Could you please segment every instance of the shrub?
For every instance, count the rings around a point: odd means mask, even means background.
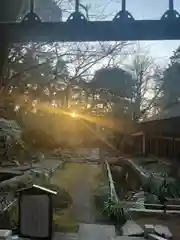
[[[168,178],[170,177],[166,174],[168,173],[163,173],[162,176],[163,180],[158,182],[157,179],[156,180],[152,174],[146,181],[144,181],[143,190],[158,197],[160,203],[164,205],[166,201],[167,198],[175,198],[180,196],[180,187],[179,182],[171,179]]]
[[[170,183],[170,188],[172,192],[173,195],[178,198],[180,197],[180,180],[179,179],[175,181]]]
[[[52,150],[58,148],[58,144],[56,140],[53,136],[53,135],[46,132],[40,129],[27,129],[23,132],[22,137],[22,138],[27,145],[28,143],[28,146],[32,146],[30,147],[34,149],[45,150]]]
[[[55,211],[62,209],[68,208],[72,203],[72,200],[70,196],[66,190],[54,184],[52,184],[48,182],[45,182],[40,185],[46,188],[50,189],[57,192],[57,195],[53,195],[53,207]]]
[[[51,184],[50,181],[49,177],[47,177],[45,173],[41,172],[43,173],[39,173],[35,175],[33,179],[33,183],[49,189],[58,193],[55,195],[53,195],[53,207],[55,211],[66,208],[72,204],[72,200],[70,196],[66,190],[65,189],[58,186],[54,184]]]
[[[109,191],[109,187],[108,183],[101,183],[97,189],[96,190],[94,194],[95,202],[96,206],[98,209],[102,209],[102,208],[104,205],[105,201],[107,201],[107,199],[108,199],[110,195]]]
[[[53,231],[56,232],[66,232],[73,233],[78,232],[79,226],[77,222],[74,218],[71,217],[73,216],[66,218],[67,217],[63,217],[60,215],[54,215],[53,218]]]
[[[131,216],[126,207],[126,202],[116,201],[111,198],[109,198],[104,204],[103,212],[107,215],[112,222],[117,225],[117,224],[120,225],[124,224],[127,220],[131,219]]]
[[[143,189],[144,191],[152,194],[156,194],[157,193],[157,189],[158,187],[154,177],[153,174],[149,174],[151,175],[147,178],[142,180],[143,184]]]

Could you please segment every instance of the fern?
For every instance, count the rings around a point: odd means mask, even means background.
[[[125,202],[119,201],[115,201],[110,196],[106,202],[104,202],[104,206],[103,211],[109,218],[113,220],[117,223],[123,223],[130,219],[131,219],[131,217],[130,213],[129,213]]]

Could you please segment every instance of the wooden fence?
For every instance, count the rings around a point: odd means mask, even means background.
[[[134,201],[121,201],[122,203],[126,203],[126,205],[130,212],[148,213],[150,214],[157,213],[163,213],[164,211],[164,206],[166,209],[165,213],[170,214],[180,214],[180,205],[175,204],[177,205],[172,204],[166,205],[165,206],[161,204],[147,204],[145,205],[149,208],[139,208],[133,207],[138,203]],[[105,163],[107,174],[108,179],[109,183],[111,197],[117,201],[119,201],[118,195],[117,195],[113,180],[112,175],[109,164],[106,160]],[[153,208],[150,208],[151,207]]]

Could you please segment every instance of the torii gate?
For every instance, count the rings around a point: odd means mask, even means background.
[[[132,14],[126,10],[126,0],[122,0],[122,8],[111,21],[89,21],[79,10],[80,5],[79,0],[75,0],[75,11],[70,15],[66,21],[62,22],[42,22],[39,16],[34,11],[34,0],[31,0],[30,8],[30,12],[23,18],[21,22],[16,22],[0,23],[1,38],[2,36],[11,42],[23,42],[32,41],[36,42],[45,41],[64,41],[68,42],[79,41],[124,41],[128,40],[132,41],[139,40],[165,40],[180,39],[180,15],[174,8],[173,0],[169,0],[169,8],[159,20],[135,20]]]
[[[111,21],[89,21],[79,10],[80,5],[79,0],[75,0],[75,11],[70,15],[66,21],[62,22],[42,22],[39,16],[34,11],[34,0],[30,0],[30,12],[23,18],[21,22],[0,22],[0,77],[2,74],[2,66],[4,62],[5,55],[5,44],[13,42],[15,43],[28,42],[47,42],[57,42],[90,41],[123,41],[130,40],[128,41],[143,40],[176,40],[180,39],[180,15],[174,8],[174,4],[173,0],[169,0],[169,7],[168,9],[159,20],[135,20],[132,15],[126,8],[126,0],[122,0],[122,8]]]

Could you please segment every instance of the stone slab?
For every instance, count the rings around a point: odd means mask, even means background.
[[[167,226],[161,225],[155,225],[154,230],[156,234],[160,236],[165,238],[170,239],[172,238],[172,234]]]
[[[53,240],[78,240],[78,234],[76,233],[66,233],[56,232],[55,234],[54,232]]]
[[[144,233],[145,237],[149,235],[147,234],[153,234],[154,232],[154,225],[152,224],[145,224],[144,227]]]
[[[121,230],[122,230],[122,235],[125,236],[140,236],[144,235],[144,230],[141,228],[142,227],[135,222],[136,221],[128,220],[123,226]]]
[[[12,231],[11,230],[1,229],[0,232],[0,240],[11,240],[12,236]]]
[[[92,224],[80,224],[79,227],[78,236],[78,240],[110,240],[115,238],[116,234],[115,227],[110,225],[106,225]]]

